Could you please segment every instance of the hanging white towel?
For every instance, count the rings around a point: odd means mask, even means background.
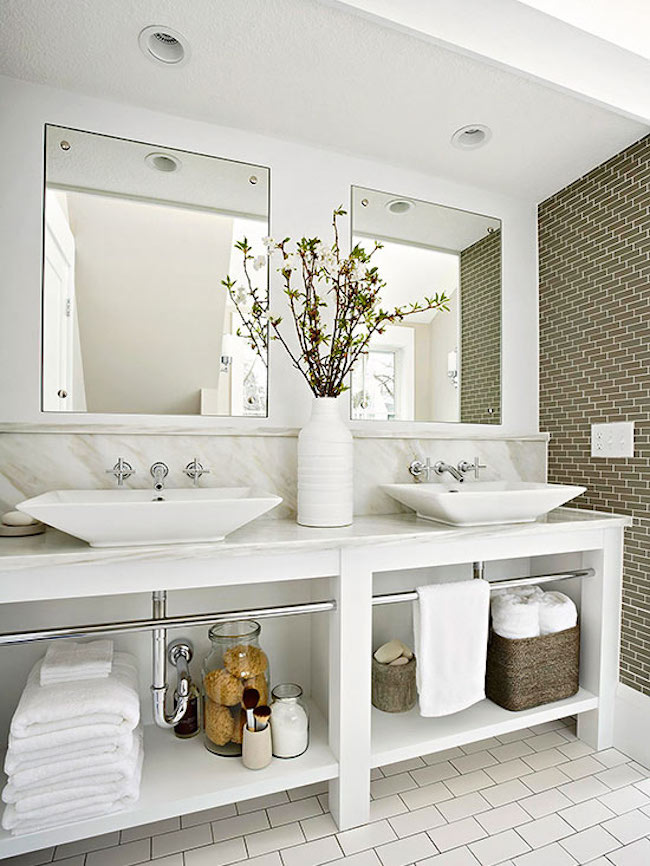
[[[132,731],[139,723],[140,709],[137,687],[137,671],[133,657],[125,653],[115,653],[111,675],[103,679],[85,680],[40,686],[40,662],[32,669],[11,723],[10,749],[21,751],[39,750],[104,735],[114,736],[119,733]]]
[[[539,616],[540,634],[544,635],[558,632],[574,627],[577,623],[577,607],[569,597],[562,593],[554,591],[542,593],[539,606]]]
[[[539,636],[540,632],[540,624],[539,620],[540,602],[543,592],[538,586],[500,590],[494,591],[491,601],[492,626],[495,633],[509,639],[521,639]]]
[[[40,684],[44,686],[62,682],[67,682],[85,679],[105,678],[110,675],[113,661],[114,645],[113,641],[106,639],[83,643],[67,640],[58,640],[49,646],[40,669]]]
[[[419,697],[420,715],[430,717],[442,716],[460,711],[485,698],[485,676],[488,630],[490,589],[488,581],[472,579],[417,587],[418,601],[413,607],[417,684]]]

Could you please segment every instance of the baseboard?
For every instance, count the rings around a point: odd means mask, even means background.
[[[650,767],[650,739],[647,734],[650,729],[650,697],[620,682],[617,688],[615,707],[614,746],[618,749],[646,767]]]

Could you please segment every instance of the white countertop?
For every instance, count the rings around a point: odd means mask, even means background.
[[[473,527],[453,527],[417,518],[414,513],[357,517],[352,525],[340,528],[312,528],[299,526],[292,520],[262,518],[234,532],[223,542],[207,544],[180,544],[134,547],[93,548],[84,542],[51,528],[41,535],[17,538],[0,537],[0,573],[23,569],[84,564],[113,564],[152,561],[205,560],[225,556],[279,552],[330,550],[334,548],[365,546],[422,540],[456,541],[465,538],[515,537],[631,525],[631,519],[625,516],[560,507],[536,522]]]

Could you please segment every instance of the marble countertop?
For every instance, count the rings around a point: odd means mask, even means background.
[[[82,541],[51,528],[41,535],[16,538],[0,537],[0,573],[24,569],[83,564],[115,564],[140,561],[204,560],[226,555],[319,550],[435,539],[444,542],[466,538],[505,538],[631,525],[631,519],[625,516],[560,507],[536,522],[472,527],[454,527],[419,519],[412,513],[357,517],[352,525],[340,528],[312,528],[299,526],[293,520],[262,518],[234,532],[223,542],[207,544],[182,544],[130,547],[94,548]]]

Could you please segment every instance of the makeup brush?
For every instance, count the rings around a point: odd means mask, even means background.
[[[260,698],[259,690],[251,687],[246,687],[243,692],[242,702],[243,706],[246,711],[247,721],[247,726],[250,731],[255,731],[255,724],[253,710],[258,705]]]
[[[254,716],[255,731],[263,731],[268,725],[271,715],[271,707],[264,705],[260,705],[255,708],[253,712]]]

